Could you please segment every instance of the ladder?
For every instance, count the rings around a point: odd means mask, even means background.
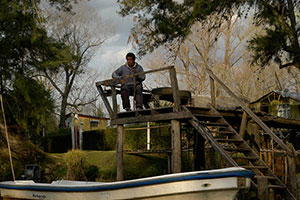
[[[215,108],[211,108],[210,113],[211,113],[209,121],[201,121],[201,115],[197,114],[193,114],[187,107],[183,106],[183,109],[189,112],[193,116],[188,122],[200,133],[204,139],[205,138],[214,149],[219,153],[221,157],[227,161],[228,165],[235,167],[242,167],[249,170],[253,171],[255,174],[251,181],[252,185],[256,188],[258,188],[257,179],[263,176],[268,179],[268,188],[278,191],[285,199],[296,200],[294,196],[287,187],[273,172],[263,160],[261,160],[259,156],[237,132],[225,119]],[[237,160],[243,160],[246,165],[239,165]]]

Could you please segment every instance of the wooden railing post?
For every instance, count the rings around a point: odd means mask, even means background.
[[[171,82],[172,92],[173,90],[174,106],[174,111],[177,112],[180,110],[180,104],[181,104],[180,100],[179,89],[177,80],[175,67],[174,66],[169,69],[169,73]]]
[[[113,118],[113,111],[107,98],[106,95],[105,95],[101,85],[96,85],[99,93],[104,103],[104,105],[105,105],[110,116],[110,118]]]

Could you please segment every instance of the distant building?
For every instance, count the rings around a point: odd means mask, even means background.
[[[107,128],[107,123],[109,119],[109,118],[94,116],[86,115],[82,114],[78,114],[78,116],[80,119],[81,127],[83,132],[86,131],[94,130],[105,129]],[[72,117],[75,115],[71,113],[66,116],[66,127],[70,127],[70,126],[72,122]]]
[[[268,93],[255,101],[250,103],[250,107],[254,109],[257,112],[263,112],[276,116],[292,119],[300,120],[300,93],[289,92],[286,88],[284,91],[277,91],[275,90]]]

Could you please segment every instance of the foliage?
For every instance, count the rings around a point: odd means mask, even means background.
[[[182,3],[170,0],[117,0],[121,7],[120,14],[123,16],[134,14],[136,22],[132,30],[132,36],[134,40],[139,46],[139,51],[142,56],[148,51],[152,51],[160,45],[177,40],[183,40],[190,33],[192,25],[198,22],[205,24],[210,17],[216,16],[212,29],[220,27],[224,20],[228,20],[233,13],[237,13],[237,17],[247,16],[252,9],[255,13],[255,24],[258,26],[262,25],[265,29],[265,33],[256,36],[249,42],[249,48],[254,51],[253,57],[253,61],[261,63],[263,65],[273,60],[280,64],[283,68],[294,64],[300,70],[299,23],[299,10],[300,0],[274,0],[270,1],[264,0],[236,0],[232,1],[224,0],[214,0],[210,1],[202,0],[186,0]]]
[[[17,75],[16,77],[11,90],[7,91],[4,96],[4,103],[6,107],[6,113],[9,117],[14,119],[19,126],[20,126],[27,137],[31,139],[37,144],[41,143],[40,142],[40,138],[42,133],[42,129],[47,126],[47,120],[52,113],[53,107],[53,101],[51,97],[49,92],[45,90],[44,86],[35,80],[25,77]]]

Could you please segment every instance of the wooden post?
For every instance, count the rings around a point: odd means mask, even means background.
[[[113,118],[113,111],[111,107],[105,94],[104,93],[104,92],[101,85],[100,85],[98,86],[97,87],[98,91],[103,101],[110,116],[110,118]]]
[[[172,128],[172,138],[171,136],[172,143],[171,141],[172,146],[171,167],[171,172],[173,173],[177,173],[181,172],[181,141],[180,126],[180,122],[176,120],[171,120]]]
[[[268,178],[264,176],[260,176],[258,177],[257,177],[258,199],[263,200],[267,200],[269,199],[268,182]]]
[[[113,111],[113,116],[115,120],[117,117],[118,108],[117,107],[117,98],[116,96],[117,94],[115,86],[112,86],[111,89],[112,93],[112,97]]]
[[[216,107],[216,98],[215,85],[214,80],[211,76],[210,78],[210,82],[211,96],[211,105],[214,107]]]
[[[239,135],[244,139],[246,129],[247,123],[247,114],[244,110],[242,117],[241,125],[240,126]]]
[[[299,195],[300,189],[299,187],[298,189],[298,178],[296,170],[296,161],[297,155],[295,150],[292,144],[290,143],[288,143],[287,146],[291,149],[292,149],[294,155],[292,156],[287,156],[288,162],[288,173],[289,171],[288,180],[288,187],[292,194],[296,196],[295,197],[296,199],[300,199],[300,193]]]
[[[123,125],[118,125],[117,128],[117,150],[116,154],[117,162],[117,181],[119,181],[124,180],[123,173],[123,155],[124,137],[124,129]]]
[[[178,84],[176,75],[176,71],[174,67],[173,67],[169,69],[169,73],[171,82],[171,85],[173,93],[174,105],[175,103],[174,107],[174,111],[176,112],[180,110],[180,103],[181,105],[180,98]]]
[[[196,131],[194,131],[194,165],[194,170],[197,171],[205,169],[206,164],[205,159],[205,147],[204,149],[205,139]]]

